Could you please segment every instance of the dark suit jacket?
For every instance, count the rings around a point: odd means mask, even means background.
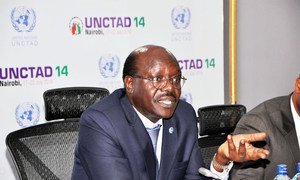
[[[300,161],[300,151],[294,123],[290,107],[290,96],[285,96],[281,97],[278,97],[267,101],[259,105],[241,118],[233,134],[260,132],[266,132],[268,137],[266,144],[262,143],[260,145],[270,150],[271,153],[267,160],[261,160],[254,162],[250,162],[243,164],[235,164],[232,170],[232,179],[263,179],[267,180],[274,179],[276,173],[277,165],[283,163],[288,166],[288,174],[291,179],[296,172],[296,163]]]
[[[124,89],[118,89],[109,96],[88,108],[83,114],[80,121],[79,137],[77,146],[75,152],[75,161],[73,171],[72,179],[84,180],[86,179],[109,180],[155,180],[155,159],[153,150],[151,140],[142,122],[130,103],[125,93]],[[201,179],[198,170],[203,164],[197,140],[197,133],[196,116],[193,108],[186,102],[180,101],[173,116],[169,119],[163,119],[163,133],[161,161],[158,179],[163,180]],[[172,127],[174,131],[169,131]]]

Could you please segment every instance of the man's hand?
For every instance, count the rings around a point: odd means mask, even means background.
[[[239,162],[243,162],[251,160],[266,159],[270,152],[268,150],[261,148],[257,148],[252,145],[251,142],[261,141],[265,140],[267,136],[266,133],[254,133],[252,134],[248,134],[228,135],[227,137],[227,141],[225,142],[219,147],[215,157],[215,161],[219,164],[221,165],[225,165],[230,161]],[[224,170],[214,166],[214,168],[218,171],[222,171]]]

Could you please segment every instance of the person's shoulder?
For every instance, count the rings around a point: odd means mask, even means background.
[[[122,89],[119,89],[114,91],[114,92],[107,96],[90,106],[85,110],[81,116],[80,121],[81,124],[96,125],[94,124],[101,125],[110,124],[113,119],[108,117],[112,115],[118,114],[119,115],[121,111],[121,107],[120,103],[121,99],[125,96]]]
[[[117,107],[120,103],[120,99],[124,96],[125,96],[125,91],[124,93],[123,89],[117,89],[109,95],[100,100],[89,107],[88,107],[86,111],[101,111],[103,112],[110,109]]]
[[[280,96],[269,99],[261,103],[251,110],[248,114],[268,113],[269,114],[275,111],[281,110],[282,106],[289,107],[290,95],[286,96]]]
[[[175,111],[175,114],[177,114],[181,116],[187,116],[191,115],[193,116],[195,115],[195,111],[192,105],[185,101],[181,100],[179,100],[179,102]]]
[[[178,103],[178,105],[177,109],[186,110],[194,110],[191,104],[185,101],[180,99]]]
[[[273,134],[273,130],[277,127],[280,127],[282,123],[282,112],[286,115],[291,116],[290,111],[290,95],[286,95],[288,96],[280,96],[269,99],[261,103],[248,112],[244,115],[242,117],[239,121],[236,128],[235,129],[234,134],[260,132],[266,132],[270,135]]]
[[[288,99],[289,100],[290,99],[290,95],[286,95],[288,96],[281,96],[275,97],[265,101],[264,103],[267,104],[279,104],[283,101],[287,100]]]

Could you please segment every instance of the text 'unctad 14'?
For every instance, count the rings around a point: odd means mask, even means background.
[[[20,79],[33,78],[48,77],[52,77],[53,73],[53,71],[52,67],[48,66],[43,66],[45,67],[16,67],[4,68],[0,68],[0,79],[4,80],[11,79]]]

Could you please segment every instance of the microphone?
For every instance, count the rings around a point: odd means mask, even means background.
[[[200,167],[198,170],[199,173],[207,177],[213,178],[214,179],[220,179],[220,177],[209,170],[203,167]]]

